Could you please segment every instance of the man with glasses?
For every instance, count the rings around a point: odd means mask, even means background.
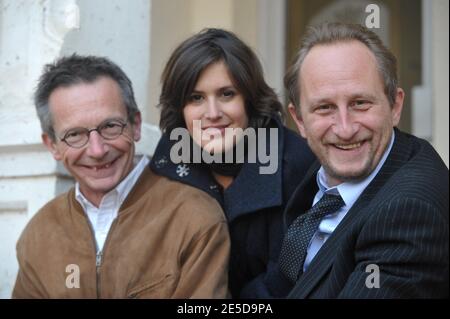
[[[19,271],[13,293],[14,298],[219,298],[227,296],[227,266],[229,255],[229,240],[227,226],[220,206],[204,192],[153,174],[148,165],[148,157],[135,158],[135,143],[140,139],[141,117],[134,98],[131,82],[121,69],[106,58],[72,55],[47,65],[39,81],[35,95],[37,113],[41,122],[43,142],[57,161],[61,161],[76,180],[76,187],[47,203],[31,220],[22,234],[17,245]]]

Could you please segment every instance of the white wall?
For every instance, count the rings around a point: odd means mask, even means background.
[[[433,31],[432,38],[432,75],[433,117],[432,133],[433,131],[433,145],[441,156],[449,168],[449,2],[446,0],[434,0],[432,10],[432,27]]]
[[[107,56],[121,67],[132,81],[135,92],[136,101],[144,116],[148,106],[147,97],[147,90],[149,74],[150,56],[149,52],[150,44],[150,27],[151,1],[145,0],[111,0],[105,1],[77,0],[80,12],[80,28],[71,30],[66,36],[61,49],[61,56],[74,53]]]
[[[412,133],[431,142],[434,147],[448,167],[449,163],[449,60],[449,2],[445,0],[422,0],[422,78],[421,85],[414,87],[412,91]]]

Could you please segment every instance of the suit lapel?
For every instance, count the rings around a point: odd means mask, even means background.
[[[331,267],[337,251],[341,244],[342,239],[350,234],[348,230],[360,220],[364,218],[365,214],[370,213],[370,210],[365,210],[370,204],[372,200],[383,186],[392,176],[408,159],[412,151],[412,147],[405,135],[396,129],[395,132],[395,141],[392,150],[380,171],[364,191],[329,238],[321,248],[311,262],[307,271],[301,276],[288,296],[288,298],[306,298],[326,274]]]
[[[286,205],[284,216],[284,233],[286,233],[288,228],[293,221],[295,219],[301,214],[305,213],[309,208],[311,208],[314,197],[318,190],[318,187],[316,181],[316,174],[320,167],[320,163],[317,161],[312,164],[310,168],[305,175],[305,176],[288,201]]]

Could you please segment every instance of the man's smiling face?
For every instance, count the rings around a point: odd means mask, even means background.
[[[331,44],[319,45],[312,48],[305,58],[301,67],[299,76],[300,96],[300,115],[291,104],[289,110],[295,121],[302,136],[306,138],[311,148],[320,161],[324,168],[330,185],[336,185],[346,181],[361,179],[370,174],[378,164],[391,138],[393,127],[399,123],[402,107],[404,94],[402,90],[398,89],[395,104],[391,106],[385,93],[381,75],[377,67],[376,59],[372,52],[363,44],[357,41],[348,41]]]
[[[126,177],[133,167],[133,159],[135,152],[134,142],[140,140],[140,128],[141,122],[139,112],[135,118],[135,124],[133,125],[127,121],[128,117],[118,84],[109,77],[100,77],[91,83],[81,83],[55,89],[49,97],[49,105],[52,116],[54,130],[56,137],[56,141],[52,141],[48,135],[43,134],[44,142],[51,152],[56,160],[60,160],[80,185],[80,189],[84,196],[94,203],[99,203],[104,195],[115,187]],[[127,124],[122,134],[114,140],[105,140],[96,130],[90,133],[88,143],[80,148],[71,147],[59,139],[69,131],[75,128],[85,128],[92,129],[109,120],[118,120]]]

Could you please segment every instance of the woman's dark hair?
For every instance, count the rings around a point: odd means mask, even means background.
[[[270,119],[274,117],[283,117],[283,109],[273,89],[269,87],[265,81],[261,64],[253,51],[241,40],[231,32],[220,29],[205,29],[184,41],[175,49],[166,65],[161,77],[162,87],[159,103],[161,110],[160,127],[163,132],[171,132],[174,128],[186,126],[183,116],[183,109],[189,99],[202,72],[212,64],[222,61],[227,67],[233,82],[244,98],[247,115],[249,119],[249,126],[254,128],[266,126]]]

